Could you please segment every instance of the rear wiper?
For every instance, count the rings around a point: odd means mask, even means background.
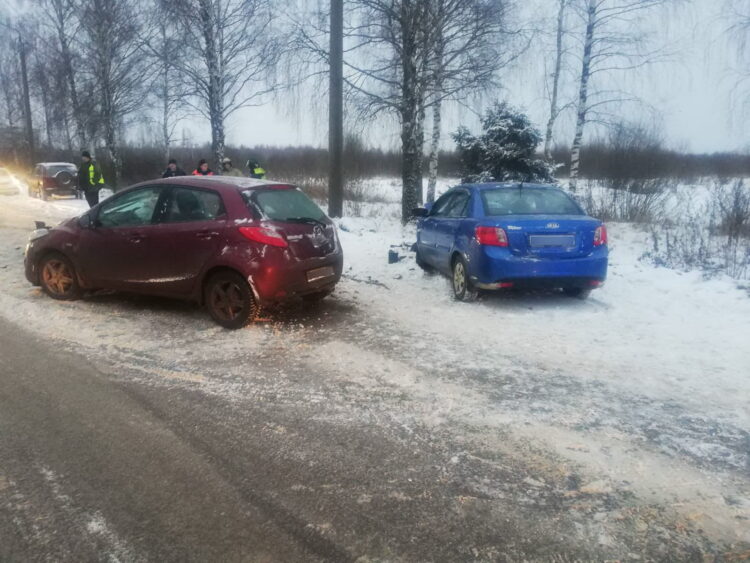
[[[290,217],[283,220],[283,221],[287,222],[306,223],[310,223],[319,225],[325,228],[327,228],[328,225],[322,221],[311,217]]]

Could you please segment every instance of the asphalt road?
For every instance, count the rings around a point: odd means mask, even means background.
[[[431,443],[388,426],[388,422],[342,426],[315,419],[320,409],[283,405],[281,401],[253,399],[231,402],[193,390],[147,386],[108,365],[94,365],[88,360],[0,321],[0,561],[238,561],[515,560],[532,555],[566,561],[597,553],[595,547],[574,539],[572,523],[559,520],[566,508],[545,501],[524,506],[519,498],[479,503],[468,479],[445,470],[444,447],[438,439]],[[508,488],[525,477],[507,468],[505,477]],[[303,373],[294,364],[287,365],[290,372]],[[261,360],[255,369],[271,369]]]

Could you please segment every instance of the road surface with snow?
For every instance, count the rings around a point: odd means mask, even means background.
[[[310,309],[293,306],[269,313],[268,320],[235,332],[221,330],[194,305],[160,299],[104,293],[69,304],[48,300],[22,277],[22,249],[34,218],[53,222],[80,212],[82,203],[69,200],[40,201],[14,195],[0,199],[0,452],[0,560],[349,560],[370,561],[669,560],[740,559],[750,557],[750,298],[731,282],[655,268],[640,261],[648,236],[626,225],[610,225],[611,271],[607,285],[585,302],[550,294],[489,296],[475,305],[452,302],[446,280],[419,272],[405,246],[415,234],[383,214],[338,223],[347,263],[345,277],[333,297]],[[406,258],[389,266],[386,257],[392,245]]]

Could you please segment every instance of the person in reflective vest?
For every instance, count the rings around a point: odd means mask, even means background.
[[[257,162],[252,160],[248,160],[247,167],[250,171],[250,177],[258,179],[264,179],[266,175],[265,169]]]
[[[99,192],[104,186],[104,180],[98,165],[92,159],[89,151],[82,151],[82,162],[78,172],[79,189],[83,190],[87,201],[90,207],[95,206],[99,201]]]

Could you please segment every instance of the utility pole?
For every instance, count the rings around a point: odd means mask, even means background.
[[[23,93],[23,106],[26,132],[29,154],[30,166],[34,164],[35,158],[35,150],[30,98],[29,85],[26,55],[27,57],[26,44],[19,28],[18,33],[19,54]]]
[[[332,217],[341,217],[343,213],[343,173],[342,169],[343,155],[343,0],[331,0],[330,17],[330,48],[329,59],[330,63],[329,78],[329,195],[328,215]]]

